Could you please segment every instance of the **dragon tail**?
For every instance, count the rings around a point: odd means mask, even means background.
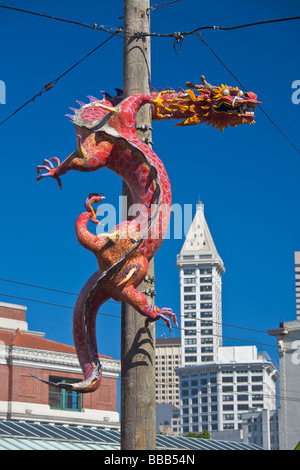
[[[79,295],[74,309],[73,318],[73,335],[76,352],[84,377],[82,381],[74,383],[54,382],[44,380],[34,374],[30,375],[47,384],[52,385],[60,389],[64,389],[74,391],[81,393],[87,393],[92,392],[98,389],[101,383],[102,373],[102,367],[97,347],[96,334],[96,322],[97,314],[101,305],[111,297],[106,294],[102,286],[103,276],[99,276],[99,272],[95,272],[84,286]]]

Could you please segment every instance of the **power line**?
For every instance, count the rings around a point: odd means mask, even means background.
[[[75,308],[74,307],[53,303],[38,300],[34,299],[16,296],[0,293],[0,296],[2,296],[20,300],[42,304],[56,307],[60,308],[64,308],[73,310]],[[212,336],[221,337],[227,339],[254,344],[270,347],[275,348],[277,348],[277,346],[259,342],[232,337],[225,336],[221,334],[212,333]],[[121,317],[116,315],[109,314],[105,314],[101,312],[98,312],[99,314],[104,315],[110,317],[121,319]],[[167,325],[163,324],[162,325],[158,324],[156,325],[158,326],[168,328]],[[183,330],[185,329],[181,327],[177,327],[178,330]],[[201,333],[199,330],[195,330],[196,332]],[[285,350],[290,350],[287,348],[285,348]]]
[[[161,37],[175,37],[180,35],[183,37],[190,35],[194,35],[200,31],[207,30],[211,30],[230,31],[250,27],[268,24],[281,22],[299,20],[300,16],[293,17],[289,17],[276,19],[267,20],[256,22],[238,25],[230,27],[214,26],[213,25],[207,26],[202,26],[194,29],[190,31],[170,33],[146,33],[139,31],[135,31],[136,35],[142,36]]]
[[[0,282],[5,282],[19,285],[23,286],[30,287],[57,293],[75,296],[78,297],[77,293],[56,289],[18,281],[5,279],[0,277]],[[239,329],[247,331],[251,331],[257,333],[269,335],[266,331],[232,324],[216,321],[218,320],[208,320],[214,323],[227,327]],[[176,316],[188,321],[193,321],[193,319],[180,314],[176,314]],[[73,309],[73,307],[68,307],[50,303],[44,302],[46,304],[60,307],[65,308]],[[116,304],[114,305],[119,305],[119,302],[112,300],[108,300],[105,302]],[[222,335],[216,335],[221,336],[227,339],[236,339],[234,338],[226,337]],[[289,336],[290,339],[300,339],[297,337]],[[15,297],[24,300],[28,300],[28,299],[20,297]],[[4,294],[0,294],[4,296],[12,297]],[[42,303],[42,301],[33,301],[36,302]],[[185,329],[177,327],[181,330]],[[257,343],[262,345],[264,343]],[[159,326],[166,326],[164,325],[158,325]]]
[[[72,24],[90,29],[103,31],[106,32],[119,36],[119,33],[122,28],[118,27],[106,27],[103,25],[98,26],[96,23],[92,25],[87,24],[80,22],[61,18],[36,12],[31,11],[14,7],[7,6],[3,5],[0,5],[0,9],[1,8],[24,13],[29,14],[36,16],[66,23]]]
[[[1,122],[0,121],[0,126],[3,124],[16,114],[31,102],[34,102],[37,97],[41,97],[42,95],[43,94],[53,88],[59,80],[69,73],[72,70],[76,67],[82,62],[104,45],[111,39],[115,36],[112,33],[109,37],[97,46],[82,58],[64,72],[62,74],[52,81],[47,83],[41,90],[40,92],[35,95],[30,99],[23,104],[7,117]]]
[[[211,25],[201,26],[189,31],[178,33],[179,32],[167,33],[147,33],[140,31],[135,31],[136,37],[146,36],[159,37],[178,37],[178,35],[186,36],[195,34],[200,31],[207,30],[232,31],[234,30],[251,27],[269,24],[283,22],[299,20],[300,16],[296,16],[292,17],[288,17],[266,20],[243,24],[228,27]],[[7,9],[13,11],[20,12],[58,21],[75,25],[90,29],[113,33],[121,38],[120,32],[121,28],[119,27],[106,27],[103,25],[98,26],[97,23],[92,24],[88,24],[81,22],[67,19],[32,11],[4,5],[0,5],[0,8]],[[167,5],[176,3],[182,0],[174,0],[166,3],[153,5],[149,10],[155,10]]]
[[[62,305],[54,303],[47,302],[33,299],[21,297],[19,296],[14,296],[1,293],[0,292],[0,296],[7,297],[20,300],[24,300],[28,302],[32,302],[47,305],[62,308],[73,310],[74,310],[74,307]],[[98,314],[111,317],[120,319],[120,316],[110,314],[106,314],[101,312],[98,312]]]
[[[58,293],[75,296],[78,296],[78,294],[72,292],[55,289],[47,287],[37,286],[39,285],[30,284],[22,282],[0,278],[0,281],[3,282],[11,283],[28,287],[36,288],[39,289]],[[208,320],[213,322],[214,323],[229,327],[255,332],[263,334],[269,334],[265,331],[251,328],[239,326],[217,321],[215,320]],[[194,320],[184,315],[177,314],[177,317],[179,317],[184,319],[188,321],[192,321]],[[107,302],[113,303],[119,306],[119,302],[112,300],[108,300]]]
[[[226,65],[218,55],[212,48],[212,47],[208,45],[206,41],[202,38],[201,34],[196,35],[214,55],[223,66],[237,82],[244,90],[248,90],[247,89],[240,81],[236,76]],[[291,140],[280,128],[261,106],[262,105],[258,105],[259,108],[265,115],[281,134],[293,147],[299,154],[300,152],[299,148],[291,141]]]

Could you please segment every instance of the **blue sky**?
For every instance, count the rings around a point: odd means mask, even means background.
[[[255,125],[226,129],[223,133],[203,125],[187,128],[174,128],[174,122],[154,123],[153,139],[155,151],[164,162],[171,181],[174,204],[196,204],[199,196],[205,205],[205,215],[217,248],[226,268],[223,278],[223,321],[227,324],[264,331],[277,327],[281,320],[295,320],[294,251],[300,250],[300,194],[299,189],[300,155],[282,136],[261,111],[257,108]],[[117,205],[122,186],[121,180],[107,170],[91,174],[69,173],[62,178],[63,191],[50,178],[36,184],[36,167],[46,158],[54,156],[64,159],[76,148],[74,128],[65,115],[78,99],[84,101],[87,95],[101,96],[100,89],[113,93],[115,87],[122,88],[122,38],[115,37],[58,82],[54,88],[26,107],[0,127],[1,149],[0,201],[1,211],[0,252],[0,278],[77,293],[97,267],[93,255],[78,245],[74,230],[75,218],[82,212],[85,199],[90,192],[104,192],[109,203]],[[265,111],[299,148],[300,105],[292,104],[292,82],[300,79],[299,60],[299,20],[231,31],[204,31],[202,36],[249,91],[256,92]],[[2,9],[0,15],[0,37],[2,46],[0,76],[6,85],[6,104],[0,104],[1,121],[105,39],[109,34]],[[151,31],[161,33],[188,31],[204,25],[226,26],[299,15],[300,11],[296,1],[277,2],[266,0],[248,2],[215,0],[213,4],[191,0],[182,1],[151,12]],[[223,83],[236,86],[236,81],[196,36],[185,37],[179,56],[174,53],[172,38],[152,38],[152,87],[184,87],[187,80],[198,84],[203,73],[213,86]],[[0,301],[27,305],[29,329],[46,332],[46,338],[72,345],[72,310],[6,297],[15,296],[73,307],[76,297],[0,281]],[[118,27],[121,23],[123,1],[109,2],[68,0],[47,2],[15,0],[6,4],[80,22]],[[165,241],[155,258],[157,305],[170,307],[179,314],[179,280],[175,261],[184,241],[172,238]],[[99,352],[120,359],[120,319],[98,315],[97,332]],[[278,360],[274,338],[262,333],[224,326],[224,345],[244,345],[258,342],[258,350],[266,350],[273,359]],[[101,310],[105,314],[120,316],[120,305],[108,302]],[[161,322],[157,327],[157,337],[169,332]],[[181,331],[174,329],[170,335],[179,336]]]

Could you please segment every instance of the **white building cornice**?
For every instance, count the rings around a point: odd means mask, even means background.
[[[0,346],[0,364],[24,367],[28,367],[60,371],[66,371],[74,373],[83,374],[76,355],[62,352],[38,349],[34,349],[16,346]],[[103,369],[103,376],[117,378],[120,372],[120,361],[109,358],[101,357],[100,359]]]

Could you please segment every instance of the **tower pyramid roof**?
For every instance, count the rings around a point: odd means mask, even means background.
[[[204,206],[200,200],[197,205],[196,213],[187,235],[180,253],[180,259],[187,255],[199,255],[199,259],[201,258],[205,259],[200,255],[212,255],[212,257],[216,262],[216,259],[225,271],[223,262],[218,253],[213,239],[206,221],[204,214]]]

